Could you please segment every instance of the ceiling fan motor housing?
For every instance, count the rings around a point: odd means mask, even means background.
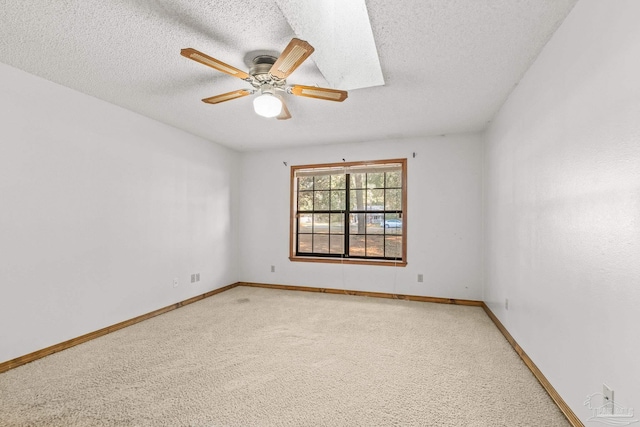
[[[253,64],[249,72],[250,78],[250,82],[256,89],[260,89],[264,93],[272,93],[277,89],[283,89],[286,83],[286,79],[282,79],[274,78],[270,73],[270,71],[277,58],[269,55],[259,55],[253,59]]]

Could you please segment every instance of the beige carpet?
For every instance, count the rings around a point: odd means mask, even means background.
[[[569,426],[566,420],[481,308],[338,295],[239,287],[18,368],[0,375],[0,426],[379,426]]]

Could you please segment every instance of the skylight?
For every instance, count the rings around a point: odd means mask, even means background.
[[[384,85],[384,81],[367,9],[364,0],[327,0],[321,1],[275,0],[297,37],[308,41],[316,48],[312,58],[327,81],[334,88],[349,90]]]

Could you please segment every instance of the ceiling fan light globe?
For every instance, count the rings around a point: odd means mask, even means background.
[[[257,97],[253,101],[254,109],[256,113],[261,116],[269,118],[278,116],[282,110],[282,102],[277,97],[267,93],[264,93]]]

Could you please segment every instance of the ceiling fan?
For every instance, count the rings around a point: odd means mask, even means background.
[[[257,93],[261,94],[253,100],[255,112],[263,117],[275,117],[280,120],[292,118],[281,94],[286,93],[293,95],[340,102],[344,101],[348,95],[346,91],[310,86],[298,85],[286,86],[286,78],[297,68],[313,53],[314,49],[310,44],[294,37],[278,58],[268,55],[261,55],[254,58],[252,67],[247,73],[192,48],[181,49],[181,55],[222,72],[241,79],[251,84],[252,89],[241,89],[203,99],[204,103],[216,104]]]

